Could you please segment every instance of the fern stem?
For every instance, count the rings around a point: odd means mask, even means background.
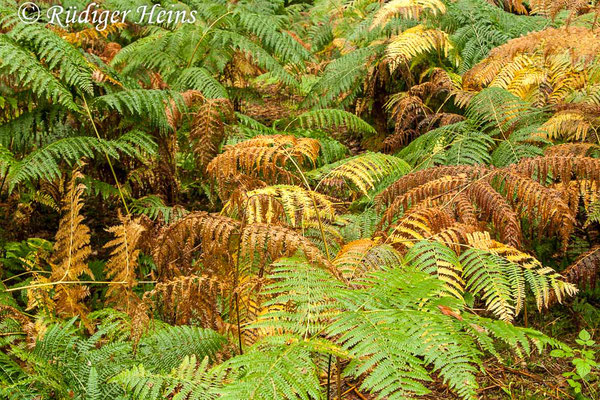
[[[332,356],[330,353],[328,358],[327,377],[327,383],[326,396],[327,400],[330,400],[330,386],[331,370],[331,366]]]
[[[130,282],[122,281],[116,281],[118,282],[110,281],[92,281],[94,280],[86,281],[61,281],[49,282],[45,283],[28,285],[19,287],[10,288],[5,290],[5,292],[10,292],[29,289],[34,288],[47,287],[66,284],[105,284],[122,285],[126,285]],[[146,284],[152,284],[158,281],[137,281],[137,283]]]
[[[293,157],[289,156],[287,157],[293,164],[299,172],[302,179],[303,183],[306,187],[310,196],[317,219],[321,237],[323,241],[325,253],[328,261],[331,261],[331,258],[327,241],[325,235],[321,217],[319,209],[313,192],[307,179],[305,175],[299,166],[296,162]]]
[[[232,13],[232,11],[228,11],[228,12],[224,14],[218,18],[210,25],[202,36],[198,41],[191,56],[186,68],[190,67],[193,61],[195,55],[200,45],[203,41],[205,37],[215,24],[220,20],[226,16]]]
[[[128,217],[131,217],[128,207],[126,202],[119,182],[115,171],[111,161],[105,149],[102,150],[106,158],[110,168],[118,190],[121,199]],[[102,139],[95,124],[86,100],[85,96],[82,95],[84,106],[95,133],[99,141],[102,141]]]

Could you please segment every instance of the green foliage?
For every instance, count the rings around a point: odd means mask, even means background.
[[[376,134],[375,129],[360,118],[353,114],[342,110],[328,109],[324,109],[306,112],[296,117],[285,126],[284,131],[291,127],[299,127],[305,129],[321,129],[321,130],[346,128],[352,132],[367,134]]]
[[[590,379],[595,375],[597,379],[598,371],[598,364],[596,361],[596,354],[595,347],[597,347],[595,342],[588,331],[582,330],[575,341],[582,348],[578,349],[562,348],[552,350],[550,355],[554,357],[565,358],[567,357],[576,370],[563,373],[569,385],[577,395],[581,395],[584,391],[591,390],[590,395],[594,395],[593,389],[590,389],[589,384]]]

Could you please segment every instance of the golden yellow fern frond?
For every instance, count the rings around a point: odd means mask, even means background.
[[[379,244],[378,241],[370,239],[358,239],[343,246],[332,263],[335,268],[339,271],[350,284],[356,284],[366,273],[384,268],[397,266],[401,264],[401,255],[392,247],[385,244]]]
[[[333,222],[336,217],[336,207],[333,203],[334,199],[320,193],[307,190],[299,186],[291,185],[275,185],[246,192],[232,197],[223,210],[226,214],[241,217],[247,224],[258,223],[277,223],[281,216],[285,216],[285,221],[292,227],[300,227],[310,220],[317,220],[317,210],[322,221]]]
[[[93,275],[86,261],[91,252],[89,228],[83,224],[84,217],[80,214],[83,204],[82,197],[85,189],[84,185],[78,182],[84,175],[75,169],[67,186],[66,196],[63,200],[63,216],[60,222],[55,238],[54,253],[50,263],[52,270],[50,277],[50,281],[56,284],[53,298],[56,303],[56,310],[59,315],[69,317],[78,315],[84,318],[88,310],[82,300],[89,295],[89,287],[75,284],[84,273],[93,279]]]
[[[448,56],[449,52],[453,47],[446,33],[440,30],[426,28],[422,25],[419,25],[406,30],[395,37],[392,38],[390,43],[387,47],[386,54],[390,64],[390,69],[393,71],[397,69],[400,64],[408,65],[412,59],[423,54],[434,51],[441,53],[444,57]]]
[[[384,26],[393,17],[399,15],[407,19],[418,19],[424,11],[429,11],[434,15],[446,13],[446,8],[443,2],[439,0],[392,0],[379,9],[375,15],[370,29],[374,29],[375,27]]]
[[[323,186],[340,191],[345,188],[349,188],[353,191],[368,196],[370,190],[375,188],[377,184],[390,175],[405,173],[411,168],[403,159],[389,155],[368,152],[343,161],[342,163],[329,171],[325,171],[321,174],[322,178],[318,186]]]
[[[557,139],[557,138],[569,140],[585,141],[592,126],[584,114],[575,110],[569,111],[558,112],[545,122],[539,129],[538,135],[544,137],[551,139]]]
[[[117,309],[122,309],[127,312],[131,312],[136,305],[139,299],[133,292],[133,288],[137,285],[137,270],[139,252],[138,243],[145,229],[140,223],[140,218],[132,220],[126,217],[119,216],[121,224],[106,229],[116,237],[105,245],[106,248],[112,248],[111,255],[104,268],[106,272],[106,277],[114,282],[109,287],[106,294],[106,301],[110,304],[115,304]]]
[[[536,105],[557,104],[565,101],[573,93],[589,87],[592,68],[597,65],[597,55],[600,50],[599,42],[600,36],[596,31],[583,27],[563,27],[559,28],[548,28],[544,30],[530,33],[524,36],[510,40],[505,44],[492,49],[487,57],[464,74],[463,83],[464,94],[478,91],[487,86],[502,87],[522,98],[531,101]],[[464,103],[469,96],[463,97],[459,102]]]
[[[535,258],[510,246],[498,242],[491,239],[489,233],[485,232],[476,232],[468,235],[469,241],[469,245],[474,248],[495,254],[505,259],[511,263],[518,265],[523,269],[524,279],[518,287],[518,293],[513,293],[516,299],[515,308],[515,314],[518,314],[524,303],[525,293],[525,280],[529,284],[535,296],[538,309],[542,309],[550,304],[551,295],[555,296],[559,302],[567,296],[571,296],[577,293],[577,288],[572,284],[565,281],[562,276],[549,267],[545,267]]]
[[[394,225],[390,228],[391,232],[387,240],[391,244],[402,253],[413,246],[417,242],[423,239],[426,239],[449,227],[455,222],[449,213],[439,208],[426,208],[424,209],[415,209],[404,216]]]

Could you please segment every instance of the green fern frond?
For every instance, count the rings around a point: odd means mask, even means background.
[[[5,35],[0,35],[0,70],[3,74],[16,76],[19,83],[25,86],[30,86],[32,91],[40,97],[57,103],[71,110],[75,111],[79,109],[70,92],[51,72],[42,65],[32,53],[19,46],[16,42]]]
[[[176,88],[182,91],[189,90],[198,90],[207,98],[228,98],[228,93],[224,86],[216,79],[213,76],[207,69],[200,67],[191,67],[183,70],[177,78],[175,85]]]
[[[199,364],[195,355],[185,356],[179,367],[173,369],[169,374],[165,374],[148,371],[142,364],[123,372],[111,379],[111,382],[117,383],[122,386],[132,399],[143,400],[159,400],[167,398],[175,400],[210,400],[218,398],[218,394],[223,378],[223,373],[207,367],[210,360],[206,356]]]
[[[151,90],[138,89],[134,90],[127,90],[94,98],[94,105],[101,109],[103,108],[115,110],[122,114],[150,120],[151,124],[159,128],[163,131],[167,131],[171,128],[167,118],[167,111],[170,107],[181,112],[185,110],[185,105],[180,95],[174,92],[158,90]]]
[[[305,129],[319,129],[323,130],[340,128],[344,127],[353,132],[376,135],[375,129],[370,125],[359,117],[347,111],[334,109],[320,109],[306,112],[292,119],[284,128],[285,131],[292,127],[299,127]]]
[[[441,281],[445,282],[444,291],[450,295],[462,299],[465,284],[463,280],[463,268],[456,253],[444,245],[438,242],[423,240],[413,245],[404,256],[405,263],[416,269],[438,277]]]

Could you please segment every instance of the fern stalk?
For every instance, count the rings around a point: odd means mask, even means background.
[[[129,210],[122,191],[121,186],[116,175],[116,173],[108,155],[105,149],[102,149],[105,156],[111,171],[117,187],[121,200],[123,204],[128,217],[131,217]],[[102,140],[95,124],[86,100],[85,96],[82,96],[84,104],[84,108],[86,112],[91,123],[98,140]]]

